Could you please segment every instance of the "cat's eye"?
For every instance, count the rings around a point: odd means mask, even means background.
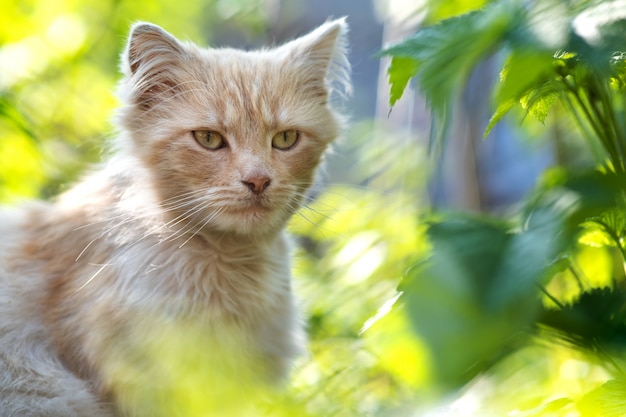
[[[216,132],[207,130],[196,130],[192,132],[195,139],[199,144],[208,149],[212,150],[216,150],[225,147],[226,143],[222,135]]]
[[[300,134],[297,130],[287,130],[278,133],[273,136],[272,141],[272,147],[281,150],[288,150],[295,146],[298,141]]]

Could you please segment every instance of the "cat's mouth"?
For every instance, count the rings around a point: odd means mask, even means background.
[[[248,233],[257,232],[262,229],[265,230],[267,225],[274,224],[276,219],[276,209],[268,202],[261,199],[253,199],[241,201],[236,204],[229,205],[216,220],[227,230],[234,230],[243,233]]]
[[[239,201],[235,204],[229,206],[227,211],[233,215],[238,215],[242,216],[253,215],[257,216],[265,214],[269,214],[273,210],[273,206],[268,199],[258,196],[253,197],[244,199]]]

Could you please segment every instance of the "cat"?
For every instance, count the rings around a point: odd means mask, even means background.
[[[331,142],[339,136],[346,121],[333,98],[350,93],[350,68],[347,58],[347,23],[342,19],[327,22],[308,34],[280,46],[253,51],[201,47],[180,41],[156,25],[139,22],[131,30],[121,62],[123,77],[117,89],[121,104],[114,121],[118,130],[108,161],[51,202],[31,202],[0,210],[0,416],[91,417],[185,415],[180,407],[191,402],[188,391],[177,391],[178,386],[198,388],[209,396],[204,414],[230,415],[226,407],[241,405],[254,387],[284,382],[294,359],[304,349],[305,333],[290,279],[290,243],[284,230],[287,222],[301,205]]]

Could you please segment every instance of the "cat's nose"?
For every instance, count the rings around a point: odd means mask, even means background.
[[[271,179],[265,176],[257,176],[253,177],[247,178],[241,182],[250,189],[253,193],[257,194],[261,193],[270,185]]]

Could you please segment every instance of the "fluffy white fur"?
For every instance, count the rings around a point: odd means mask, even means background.
[[[240,401],[242,389],[284,379],[304,340],[290,281],[289,244],[283,230],[288,219],[300,206],[324,152],[341,129],[342,120],[330,103],[333,89],[345,94],[350,90],[346,45],[346,22],[339,20],[326,23],[307,35],[277,48],[251,52],[229,49],[205,49],[179,41],[155,25],[140,23],[133,27],[122,61],[123,78],[118,91],[123,104],[117,118],[119,133],[111,160],[53,202],[35,202],[0,213],[0,416],[9,417],[173,416],[182,413],[176,387],[191,378],[210,399],[206,412],[220,412]],[[208,150],[195,139],[193,131],[219,132],[225,146]],[[300,139],[287,151],[271,146],[276,133],[295,130]],[[260,190],[250,186],[260,182],[267,188]]]

